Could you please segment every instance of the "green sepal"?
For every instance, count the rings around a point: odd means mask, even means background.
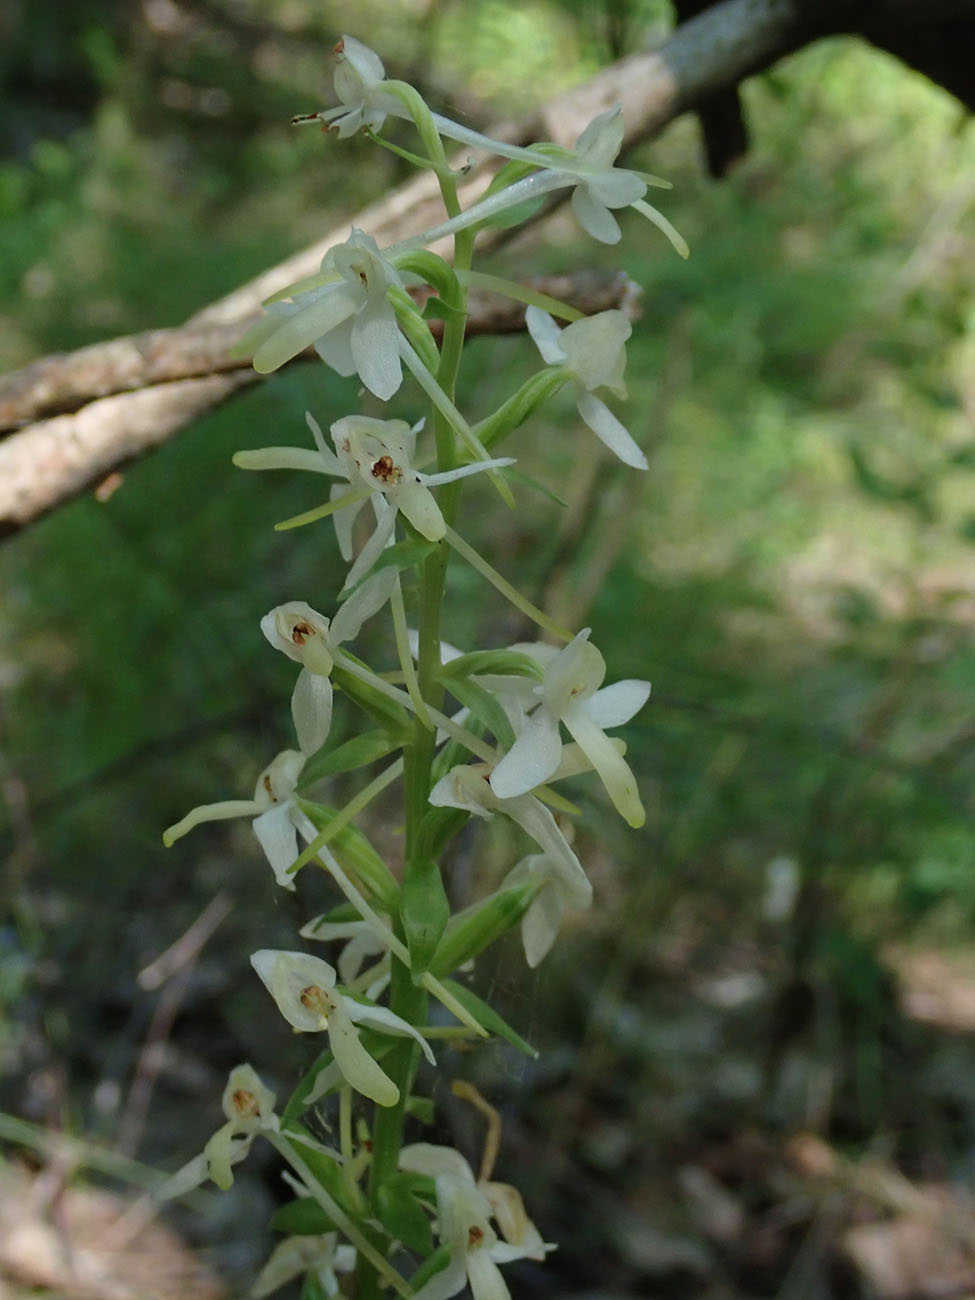
[[[387,291],[387,296],[394,309],[399,328],[431,373],[436,373],[439,366],[439,351],[422,313],[410,295],[398,286],[391,286]]]
[[[319,1279],[312,1271],[305,1274],[299,1300],[333,1300]]]
[[[457,275],[451,266],[440,256],[426,249],[416,249],[396,256],[393,261],[398,270],[414,274],[436,290],[437,295],[448,309],[457,310],[461,308],[463,303],[463,295]]]
[[[439,1246],[435,1252],[426,1259],[409,1280],[412,1289],[415,1294],[428,1280],[447,1267],[450,1262],[452,1251],[452,1247],[449,1243]]]
[[[307,1107],[305,1099],[312,1091],[319,1073],[333,1063],[334,1057],[330,1049],[324,1049],[316,1058],[295,1087],[281,1114],[280,1121],[282,1130],[297,1126],[296,1122]]]
[[[357,770],[381,759],[402,746],[402,738],[389,735],[385,730],[374,729],[353,737],[328,752],[318,752],[307,760],[301,774],[300,789],[304,790],[326,777]]]
[[[441,857],[444,849],[451,839],[460,831],[472,815],[465,810],[450,808],[430,807],[424,816],[418,829],[417,842],[417,851],[436,860]]]
[[[422,170],[436,169],[431,160],[397,145],[377,134],[367,127],[364,133],[370,141],[384,148]]]
[[[456,998],[459,1003],[487,1030],[497,1035],[519,1050],[533,1059],[537,1059],[539,1052],[528,1043],[487,1003],[464,985],[452,979],[442,977],[441,982]]]
[[[356,907],[350,902],[342,902],[320,916],[318,920],[323,924],[340,924],[358,921],[362,919]],[[315,937],[313,934],[307,937]]]
[[[336,1230],[336,1226],[323,1209],[313,1197],[300,1197],[277,1209],[271,1217],[270,1226],[273,1230],[289,1235],[305,1236],[318,1235]]]
[[[448,321],[454,319],[465,318],[467,314],[465,310],[451,307],[440,298],[436,296],[430,296],[424,305],[422,314],[425,321],[436,320]]]
[[[363,1198],[357,1187],[350,1185],[337,1161],[301,1141],[292,1141],[294,1151],[311,1173],[316,1181],[325,1189],[336,1203],[353,1219],[359,1219],[363,1209]],[[312,1138],[311,1134],[301,1123],[292,1123],[289,1130],[282,1130],[281,1136],[287,1141],[293,1132],[301,1132]]]
[[[499,169],[482,195],[482,200],[502,191],[513,185],[539,169],[527,161],[514,159],[508,161]]]
[[[434,1249],[433,1237],[428,1216],[414,1195],[415,1176],[411,1173],[399,1172],[391,1175],[382,1182],[377,1192],[376,1207],[381,1223],[392,1238],[399,1241],[409,1249],[423,1256],[429,1255]]]
[[[539,493],[561,509],[568,509],[568,501],[556,493],[547,485],[533,476],[518,470],[513,466],[509,466],[506,470],[507,477],[514,482]]]
[[[391,568],[402,571],[416,567],[428,558],[440,544],[417,535],[403,540],[385,548],[379,558],[362,579],[351,588],[343,588],[341,595],[343,600],[366,581],[382,569]]]
[[[400,886],[382,858],[359,828],[350,823],[341,828],[329,842],[329,849],[345,866],[349,867],[371,898],[386,911],[394,911],[399,904]],[[336,809],[296,796],[296,803],[319,832],[330,826],[338,814]]]
[[[400,737],[400,743],[407,743],[412,736],[412,717],[405,707],[336,664],[333,669],[332,680],[360,707],[391,735]],[[342,653],[345,658],[365,668],[366,665],[343,649]]]
[[[259,347],[281,324],[281,316],[274,314],[268,314],[253,322],[228,351],[229,358],[235,361],[245,361],[251,359]]]
[[[405,1111],[410,1118],[414,1119],[420,1124],[428,1127],[433,1124],[435,1117],[435,1108],[432,1099],[427,1097],[411,1094],[407,1100]]]
[[[430,973],[441,978],[457,969],[476,956],[519,922],[528,910],[538,891],[530,885],[503,890],[453,917],[448,924],[430,964]]]
[[[494,736],[498,744],[505,750],[509,749],[514,742],[514,734],[510,721],[493,693],[471,679],[454,678],[447,683],[447,688],[460,704],[467,708],[472,716],[484,725]]]
[[[545,401],[561,388],[571,377],[565,366],[549,366],[529,377],[516,392],[503,402],[501,406],[474,426],[474,431],[485,447],[492,447],[521,425]]]
[[[446,928],[450,915],[450,909],[439,868],[436,862],[428,857],[409,862],[404,873],[401,895],[400,915],[410,955],[410,967],[414,978],[426,971]]]
[[[442,667],[441,676],[448,688],[452,690],[452,679],[459,677],[466,678],[476,674],[489,674],[505,676],[521,676],[534,678],[539,681],[544,681],[544,668],[530,656],[517,650],[501,649],[469,652],[452,659]]]

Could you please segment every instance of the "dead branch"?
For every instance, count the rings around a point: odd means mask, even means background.
[[[230,358],[228,350],[264,298],[316,269],[328,248],[346,238],[351,224],[373,235],[382,247],[439,220],[439,199],[435,178],[425,173],[361,212],[324,237],[193,316],[185,326],[97,344],[70,355],[47,357],[0,381],[0,430],[15,430],[0,445],[0,536],[14,532],[170,436],[257,377]],[[570,146],[584,126],[601,110],[620,103],[627,126],[625,149],[645,140],[682,114],[823,34],[859,30],[876,43],[901,54],[905,42],[916,50],[915,28],[924,23],[949,37],[973,16],[975,0],[928,0],[921,13],[904,0],[723,0],[682,24],[660,50],[628,56],[523,120],[493,127],[490,134],[522,143],[544,138]],[[632,301],[627,283],[617,280],[607,300],[606,286],[575,278],[546,290],[590,312]],[[475,304],[471,328],[483,332],[519,328],[521,316],[506,306]],[[937,73],[938,63],[929,59],[928,72],[964,100],[971,73]],[[466,186],[468,199],[488,182],[491,169],[482,167]]]

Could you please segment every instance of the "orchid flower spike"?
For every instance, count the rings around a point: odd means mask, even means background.
[[[401,102],[381,89],[385,80],[385,67],[375,52],[353,37],[343,35],[332,51],[335,67],[333,86],[340,103],[337,107],[293,118],[292,125],[298,125],[319,122],[342,138],[351,136],[363,129],[379,132],[387,115],[406,116]]]
[[[502,800],[522,796],[549,780],[559,768],[563,749],[559,726],[563,722],[599,775],[617,810],[632,827],[639,827],[646,821],[633,773],[603,729],[624,724],[642,708],[650,694],[650,682],[631,679],[600,689],[606,670],[605,659],[589,641],[590,629],[585,629],[561,650],[546,645],[518,646],[544,664],[544,682],[531,688],[539,702],[517,730],[515,742],[494,769],[490,779],[493,792]]]
[[[574,322],[561,329],[549,314],[534,305],[526,309],[526,327],[547,364],[563,367],[570,377],[575,391],[578,412],[583,420],[602,442],[624,463],[638,469],[647,469],[646,457],[621,423],[594,393],[598,388],[606,388],[618,396],[626,396],[623,374],[625,363],[625,344],[632,332],[630,321],[621,310],[609,310]]]
[[[510,1292],[498,1265],[525,1258],[541,1261],[554,1246],[545,1243],[524,1210],[520,1195],[508,1185],[477,1182],[468,1162],[454,1149],[419,1142],[402,1148],[399,1167],[434,1178],[437,1201],[437,1230],[440,1241],[451,1249],[447,1265],[415,1293],[414,1300],[449,1300],[469,1285],[474,1300],[510,1300]],[[503,1240],[490,1224],[493,1216],[502,1230]]]
[[[308,288],[296,284],[292,301],[271,301],[267,306],[268,315],[249,336],[257,344],[253,358],[254,370],[268,374],[312,345],[327,364],[343,377],[358,374],[365,387],[382,400],[388,400],[401,386],[400,331],[386,290],[403,283],[396,269],[382,256],[374,238],[355,228],[347,241],[328,249],[321,262],[321,275],[314,277]]]
[[[279,1131],[278,1117],[274,1113],[275,1095],[265,1087],[250,1064],[243,1064],[231,1071],[222,1098],[222,1105],[227,1121],[208,1141],[203,1152],[169,1178],[157,1194],[160,1199],[172,1199],[200,1186],[208,1177],[224,1191],[234,1183],[231,1167],[246,1158],[255,1137],[264,1132],[275,1133]]]
[[[399,1098],[399,1089],[362,1045],[356,1026],[361,1025],[388,1035],[413,1038],[419,1044],[430,1062],[434,1063],[433,1053],[423,1036],[410,1024],[386,1008],[364,1004],[337,991],[335,969],[322,959],[304,953],[265,949],[252,954],[251,963],[287,1021],[299,1032],[327,1032],[336,1064],[348,1085],[383,1107],[395,1105]]]

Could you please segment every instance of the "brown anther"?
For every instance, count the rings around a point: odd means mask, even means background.
[[[372,476],[387,485],[397,482],[401,476],[398,468],[390,455],[386,454],[377,459],[373,464],[371,470]]]
[[[233,1093],[232,1098],[233,1107],[242,1118],[255,1117],[259,1116],[260,1108],[255,1094],[245,1089],[238,1089]]]
[[[306,622],[301,622],[294,625],[291,634],[291,638],[294,644],[300,647],[304,645],[305,641],[315,635],[314,629]]]
[[[273,801],[276,799],[269,774],[265,773],[263,776],[263,784],[266,791]]]
[[[468,1250],[478,1247],[482,1244],[484,1237],[484,1231],[477,1225],[472,1225],[468,1231]]]
[[[332,54],[337,56],[344,53],[344,38],[340,38],[332,50]]]
[[[319,985],[310,985],[303,989],[299,995],[299,999],[302,1005],[309,1010],[320,1010],[322,1000],[324,997],[324,992]]]

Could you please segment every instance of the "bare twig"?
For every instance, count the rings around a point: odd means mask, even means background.
[[[328,248],[347,237],[350,224],[372,234],[381,245],[392,243],[439,220],[437,184],[425,173],[222,299],[199,311],[181,328],[143,334],[44,359],[0,381],[0,431],[13,430],[0,446],[0,536],[12,533],[103,478],[120,465],[159,444],[256,377],[229,357],[228,348],[264,298],[316,269]],[[823,34],[861,30],[872,40],[903,55],[904,42],[916,49],[915,28],[942,24],[953,33],[975,15],[975,0],[928,0],[921,13],[906,0],[723,0],[680,26],[660,50],[628,56],[523,120],[493,127],[490,134],[520,143],[544,138],[568,145],[599,111],[620,103],[627,128],[624,148],[642,142],[684,112]],[[486,313],[479,319],[475,307],[473,327],[483,331],[518,327]],[[942,82],[965,98],[967,72],[951,67]],[[556,293],[588,311],[587,286]],[[491,169],[483,166],[466,185],[469,197],[487,182]],[[940,63],[930,61],[924,68],[937,79]]]

